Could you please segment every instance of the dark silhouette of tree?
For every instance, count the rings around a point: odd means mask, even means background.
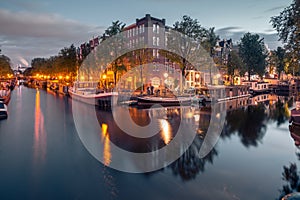
[[[100,38],[102,38],[102,40],[106,40],[107,38],[112,37],[117,35],[111,42],[109,48],[108,46],[110,53],[111,51],[112,56],[116,56],[118,53],[120,47],[124,46],[124,39],[122,34],[120,34],[123,30],[125,28],[126,24],[118,20],[113,22],[112,21],[112,25],[108,27],[105,31],[104,35]],[[116,59],[111,63],[110,63],[112,70],[114,74],[114,82],[115,86],[117,82],[117,73],[125,70],[122,64],[120,66],[118,59]]]
[[[265,105],[261,104],[257,106],[248,106],[245,110],[241,108],[241,109],[234,110],[227,113],[226,118],[226,123],[223,131],[221,137],[229,137],[233,134],[237,133],[241,140],[242,144],[246,147],[257,146],[259,141],[261,141],[265,134],[266,128],[265,122],[267,119],[267,115],[265,112]]]
[[[241,39],[241,41],[239,45],[239,55],[241,56],[243,63],[244,63],[248,73],[248,80],[250,80],[250,76],[254,74],[258,74],[261,78],[263,76],[265,72],[266,62],[267,55],[263,40],[265,40],[262,38],[257,34],[246,33]]]
[[[241,58],[237,52],[235,51],[231,51],[228,56],[227,71],[228,75],[230,76],[231,84],[234,84],[233,79],[234,74],[237,69],[240,73],[240,74],[244,74],[245,73],[244,68],[245,68]]]
[[[200,173],[205,171],[205,166],[207,162],[213,164],[213,161],[214,157],[218,155],[218,153],[216,149],[214,149],[208,153],[206,157],[202,158],[199,157],[199,151],[203,142],[203,138],[201,136],[197,135],[195,139],[191,145],[185,153],[178,159],[169,166],[172,170],[174,175],[179,176],[180,176],[182,180],[187,181],[196,178],[196,176]]]
[[[277,122],[277,126],[279,126],[289,120],[289,115],[286,109],[286,104],[279,99],[278,100],[275,104],[275,108],[270,108],[269,120],[270,119]]]
[[[8,74],[12,74],[13,72],[11,68],[10,59],[10,58],[4,55],[0,55],[0,76],[6,76]]]
[[[300,29],[300,1],[298,0],[293,0],[292,4],[285,8],[284,9],[278,16],[273,16],[270,21],[273,26],[274,29],[278,32],[279,38],[284,44],[287,51],[290,55],[289,63],[290,62],[289,68],[294,68],[290,71],[296,72],[294,71],[299,72],[300,48],[300,33],[299,35]]]

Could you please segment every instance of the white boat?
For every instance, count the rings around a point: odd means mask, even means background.
[[[110,106],[112,98],[115,96],[119,95],[118,94],[117,92],[107,92],[95,89],[97,88],[95,87],[79,87],[80,85],[87,86],[95,85],[95,82],[91,83],[85,82],[82,82],[74,84],[74,87],[70,87],[68,91],[69,94],[72,99],[83,102],[90,105],[105,106]]]

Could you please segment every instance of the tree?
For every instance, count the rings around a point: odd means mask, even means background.
[[[286,56],[285,51],[282,47],[278,47],[276,50],[272,50],[271,53],[269,61],[270,61],[270,66],[272,66],[276,67],[276,71],[278,74],[278,79],[280,79],[281,72],[284,71],[285,64],[285,60]]]
[[[0,55],[0,76],[7,76],[5,75],[13,73],[12,69],[11,68],[10,62],[10,58],[4,55]]]
[[[265,71],[266,63],[266,59],[267,55],[265,46],[263,40],[265,39],[260,37],[258,34],[252,34],[248,32],[241,38],[241,41],[239,45],[239,55],[241,56],[242,60],[246,67],[246,69],[248,73],[248,79],[249,81],[252,74],[257,74],[261,77],[264,75]]]
[[[294,0],[292,4],[284,9],[278,16],[271,17],[271,21],[270,21],[274,29],[278,32],[279,38],[284,44],[286,49],[290,54],[290,61],[288,61],[292,64],[290,66],[294,67],[293,71],[295,71],[295,67],[298,71],[299,68],[300,52],[300,2],[299,0]]]
[[[110,37],[116,36],[117,35],[122,32],[126,25],[126,24],[118,20],[113,22],[112,21],[112,25],[108,27],[105,31],[105,32],[101,38],[103,41]],[[118,52],[120,46],[123,46],[123,38],[114,37],[113,43],[110,44],[109,49],[109,50],[112,54],[112,56],[117,56]],[[112,70],[114,74],[114,83],[116,86],[117,80],[117,74],[119,71],[123,71],[124,67],[119,67],[123,65],[118,64],[121,62],[117,60],[119,59],[114,59],[113,63],[111,63]],[[119,36],[121,36],[120,34]]]
[[[235,71],[237,70],[241,73],[245,72],[244,71],[244,65],[242,60],[238,53],[235,51],[231,51],[228,56],[227,68],[227,72],[230,77],[231,83],[232,85],[233,76],[235,75]]]
[[[193,67],[189,61],[191,60],[192,54],[195,54],[198,44],[200,44],[206,39],[207,33],[210,32],[201,26],[197,19],[193,19],[185,14],[180,21],[176,21],[173,26],[173,33],[168,36],[167,41],[167,45],[169,49],[175,48],[173,52],[165,52],[161,51],[160,53],[164,54],[167,58],[173,62],[175,62],[180,65],[182,77],[186,76],[185,75],[186,68]],[[182,92],[184,82],[184,77],[180,83],[181,87],[180,88]],[[207,41],[212,40],[212,38],[207,37]],[[214,28],[209,30],[213,33]],[[176,32],[181,33],[181,35],[177,35]],[[208,42],[204,44],[210,44]]]
[[[214,47],[215,47],[218,40],[219,40],[219,36],[214,32],[214,27],[207,29],[206,31],[205,38],[203,42],[202,41],[202,46],[208,51],[210,56],[213,57],[214,55]],[[210,83],[212,86],[212,80],[211,67],[209,72],[210,74]]]

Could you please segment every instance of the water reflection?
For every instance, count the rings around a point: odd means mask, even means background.
[[[283,198],[283,197],[289,194],[296,192],[300,192],[300,180],[299,178],[300,176],[297,165],[296,163],[290,163],[290,165],[288,166],[283,166],[283,169],[282,178],[285,182],[285,183],[280,190],[279,189],[280,193],[278,200],[284,199]],[[289,126],[290,135],[294,142],[296,149],[296,153],[295,153],[299,161],[300,159],[300,126],[296,123],[291,123]],[[289,105],[292,105],[290,101],[288,101],[284,104],[279,101],[278,100],[277,105],[281,105],[281,109],[276,109],[277,113],[281,113],[281,116],[285,116],[283,117],[279,117],[279,122],[284,121],[289,117],[289,113],[287,109]],[[294,199],[298,199],[299,197],[298,198],[294,198]]]
[[[34,132],[34,141],[33,145],[34,153],[34,159],[35,163],[39,162],[43,162],[45,160],[46,152],[46,144],[47,146],[46,139],[46,131],[44,125],[44,116],[40,106],[40,93],[38,89],[36,90],[35,103],[35,113]]]
[[[199,135],[197,135],[191,146],[188,149],[181,157],[169,166],[172,170],[173,174],[177,176],[180,176],[182,180],[186,181],[194,179],[200,172],[204,172],[205,170],[206,163],[214,164],[213,163],[214,157],[219,155],[216,149],[214,148],[208,153],[206,157],[200,159],[199,152],[203,142],[203,138]]]
[[[166,119],[159,119],[160,126],[161,130],[161,136],[163,140],[166,145],[169,144],[170,140],[171,142],[172,136],[172,129],[169,123]]]
[[[105,165],[108,166],[111,162],[111,157],[110,142],[109,133],[107,132],[108,126],[107,124],[103,123],[101,127],[102,127],[102,134],[101,141],[104,145],[103,152],[103,160]]]
[[[233,110],[227,113],[226,119],[226,123],[221,136],[224,138],[229,137],[233,134],[237,133],[240,138],[243,145],[247,147],[253,146],[257,146],[259,141],[261,141],[266,132],[266,124],[267,116],[266,107],[262,104],[255,106],[249,106],[245,109],[241,109]]]

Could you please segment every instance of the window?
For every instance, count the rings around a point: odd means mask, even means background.
[[[144,23],[142,26],[142,31],[144,34]]]
[[[153,33],[157,32],[156,31],[156,24],[153,24]]]
[[[156,49],[153,49],[153,57],[157,56],[156,55]]]
[[[153,46],[157,45],[156,44],[156,37],[154,35],[153,40]]]
[[[159,34],[159,25],[157,23],[156,30],[157,34]]]
[[[132,31],[132,36],[135,36],[135,28],[133,28]]]
[[[159,46],[159,37],[157,37],[156,40],[156,45]]]

